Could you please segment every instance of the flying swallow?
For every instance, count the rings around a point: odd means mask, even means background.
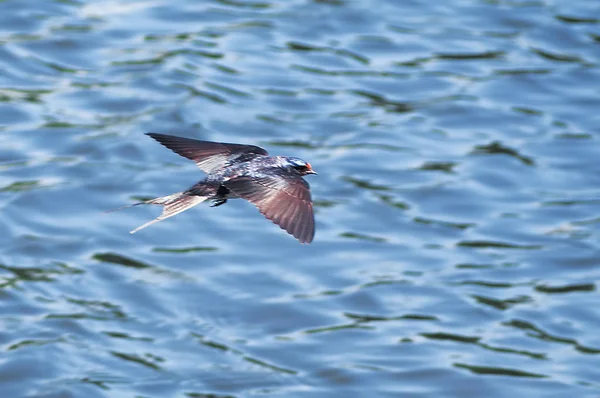
[[[212,208],[226,203],[228,199],[241,198],[253,203],[263,215],[303,243],[309,243],[313,240],[315,229],[313,207],[309,185],[302,177],[309,174],[317,174],[308,162],[295,157],[269,156],[266,150],[257,146],[204,141],[156,133],[146,133],[167,148],[178,154],[195,162],[198,167],[207,174],[206,178],[184,191],[125,206],[118,209],[144,204],[155,204],[163,206],[162,214],[157,218],[142,225],[131,231],[132,234],[155,223],[180,213],[207,200],[212,200]]]

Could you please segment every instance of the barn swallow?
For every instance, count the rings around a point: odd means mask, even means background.
[[[163,206],[163,214],[129,232],[132,234],[155,223],[180,213],[207,200],[212,200],[212,208],[225,204],[228,199],[239,198],[246,199],[257,207],[261,214],[279,226],[302,243],[309,243],[313,240],[315,229],[313,207],[309,185],[302,177],[309,174],[317,174],[308,162],[295,157],[277,156],[269,157],[266,150],[257,146],[204,141],[156,133],[146,133],[167,148],[184,157],[194,161],[199,168],[207,174],[206,178],[184,191],[125,206],[119,209],[144,204],[155,204]]]

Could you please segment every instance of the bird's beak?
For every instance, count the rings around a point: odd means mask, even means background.
[[[307,172],[306,170],[305,174],[313,174],[317,175],[318,173],[313,170],[311,165],[308,162],[307,164]]]

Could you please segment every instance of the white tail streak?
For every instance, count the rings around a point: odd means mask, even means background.
[[[151,204],[158,204],[164,206],[162,214],[158,217],[130,231],[130,235],[153,224],[173,216],[201,203],[207,199],[207,196],[191,196],[180,192],[174,194],[149,200],[142,203]]]

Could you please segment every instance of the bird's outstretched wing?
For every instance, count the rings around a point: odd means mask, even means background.
[[[267,176],[257,177],[242,176],[228,181],[223,184],[240,197],[254,204],[264,216],[292,235],[302,243],[309,243],[313,240],[315,229],[313,207],[308,183],[301,177],[287,174],[282,171]]]
[[[194,161],[200,169],[208,173],[223,166],[227,163],[245,154],[262,155],[268,155],[267,151],[257,146],[214,142],[197,140],[158,133],[146,133],[151,137],[167,148],[182,156]]]

